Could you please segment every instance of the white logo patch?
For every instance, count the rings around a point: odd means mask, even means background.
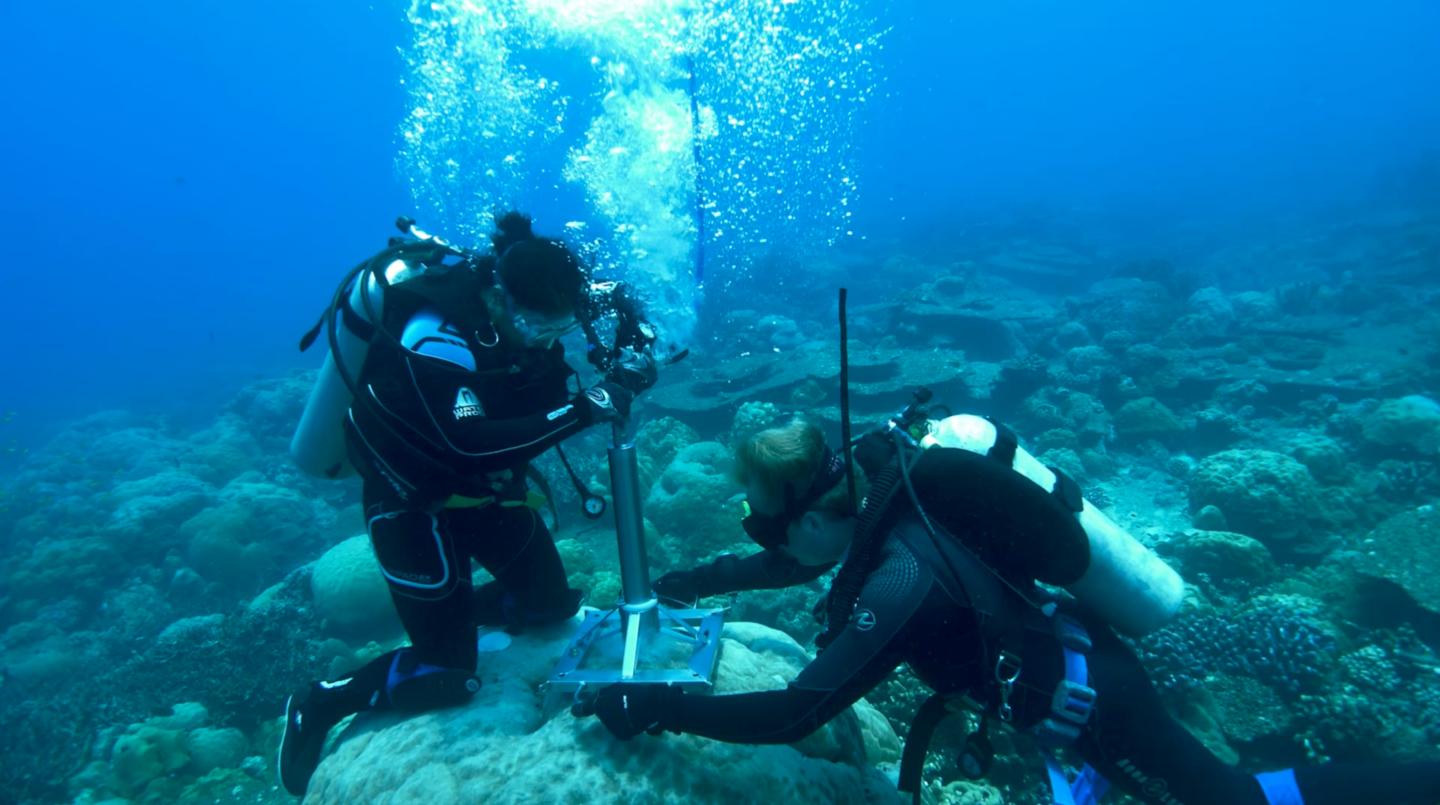
[[[858,631],[868,631],[872,629],[876,626],[876,617],[872,610],[866,609],[862,609],[855,613],[854,623]]]
[[[454,416],[457,420],[484,415],[484,411],[475,393],[467,387],[461,387],[457,393],[453,411]]]

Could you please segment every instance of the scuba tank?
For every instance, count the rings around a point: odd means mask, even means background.
[[[354,471],[347,458],[343,422],[353,398],[352,392],[340,370],[340,366],[357,369],[363,365],[369,351],[370,339],[349,322],[353,319],[366,326],[374,325],[369,310],[377,318],[383,315],[384,296],[374,278],[368,274],[354,279],[346,296],[344,312],[340,321],[329,322],[335,346],[326,356],[290,444],[290,454],[299,468],[310,475],[335,479],[350,476]]]
[[[355,267],[345,276],[320,320],[300,341],[301,352],[307,350],[324,330],[329,349],[290,444],[291,455],[299,469],[313,476],[338,479],[355,473],[347,457],[344,422],[355,395],[357,378],[374,339],[385,332],[382,325],[387,290],[424,272],[426,266],[460,252],[443,241],[416,228],[413,219],[402,217],[395,224],[414,240],[392,238],[388,247]]]
[[[932,419],[918,443],[922,448],[939,447],[958,448],[993,459],[1009,455],[1009,469],[1068,504],[1088,540],[1088,558],[1077,579],[1063,584],[1064,589],[1120,632],[1137,638],[1160,627],[1177,613],[1184,595],[1184,583],[1176,571],[1083,497],[1071,479],[1044,465],[1013,441],[1013,436],[987,419],[972,415],[954,415],[938,421]]]

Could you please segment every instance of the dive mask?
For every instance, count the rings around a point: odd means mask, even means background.
[[[518,305],[507,291],[504,295],[506,305],[513,325],[527,347],[547,349],[563,336],[581,327],[574,313],[550,315],[524,308]]]
[[[793,484],[785,484],[785,509],[778,515],[764,515],[753,511],[747,501],[741,503],[744,516],[741,521],[742,530],[757,544],[767,550],[775,550],[788,544],[788,528],[845,477],[845,462],[842,455],[827,449],[818,474],[807,491],[803,495],[795,496]]]

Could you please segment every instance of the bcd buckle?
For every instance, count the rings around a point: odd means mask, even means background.
[[[1093,712],[1097,697],[1096,691],[1090,686],[1067,679],[1060,681],[1052,697],[1052,715],[1076,725],[1086,724]]]

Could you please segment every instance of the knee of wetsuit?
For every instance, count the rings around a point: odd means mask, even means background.
[[[504,590],[497,582],[491,582],[477,589],[474,596],[474,607],[477,623],[482,626],[503,626],[510,630],[519,630],[526,627],[547,625],[567,620],[578,612],[584,595],[579,589],[569,588],[540,602],[523,603],[513,594]]]
[[[575,615],[579,610],[583,595],[582,591],[568,587],[564,592],[539,605],[523,605],[511,595],[505,594],[503,601],[506,622],[514,627],[539,626],[565,621]]]
[[[419,711],[435,709],[463,704],[480,690],[480,681],[473,671],[422,663],[412,649],[398,651],[391,665],[386,682],[385,696],[390,706],[400,710]]]

